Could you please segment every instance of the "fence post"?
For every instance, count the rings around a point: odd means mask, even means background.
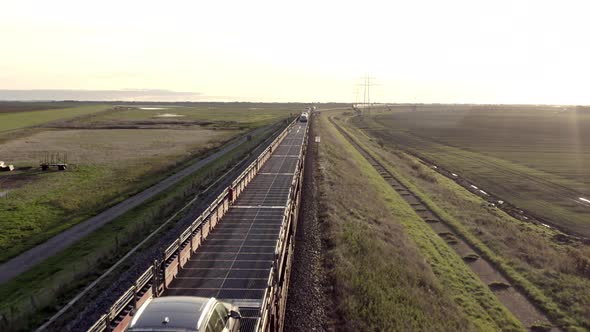
[[[164,292],[167,288],[166,281],[166,265],[167,261],[165,257],[166,255],[164,249],[162,252],[162,259],[160,263],[160,265],[158,269],[161,270],[162,274],[161,277],[162,277],[160,281],[160,275],[158,278],[159,283],[163,284],[162,285],[162,289]]]
[[[158,264],[158,260],[154,260],[154,262],[152,268],[153,274],[152,289],[152,293],[153,297],[158,297],[158,292],[159,284],[158,286],[159,281]]]
[[[137,296],[140,290],[140,289],[137,288],[137,283],[135,286],[134,284],[134,288],[133,305],[133,314],[137,308]]]
[[[110,314],[110,309],[106,311],[105,320],[105,325],[106,329],[105,330],[109,332],[112,331],[111,325]]]
[[[194,252],[194,247],[193,243],[194,239],[194,231],[192,225],[191,226],[191,232],[189,237],[190,249],[190,255],[191,257]]]
[[[177,256],[178,266],[178,271],[180,271],[181,265],[181,248],[182,244],[181,237],[179,237],[178,240]]]

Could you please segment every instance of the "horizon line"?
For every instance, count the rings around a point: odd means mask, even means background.
[[[236,100],[232,101],[212,100],[190,101],[191,100],[165,101],[141,100],[126,101],[124,100],[93,100],[71,99],[0,99],[0,103],[7,102],[39,103],[43,102],[56,103],[62,102],[65,103],[69,102],[76,103],[114,103],[129,104],[144,103],[155,104],[160,103],[164,104],[187,103],[191,103],[195,104],[202,103],[223,103],[227,104],[232,103],[271,104],[334,104],[357,105],[363,105],[366,103],[344,102],[340,101],[318,102],[294,101],[244,101]],[[369,104],[378,106],[399,105],[465,105],[488,106],[498,105],[511,106],[560,106],[589,107],[590,105],[582,104],[561,104],[539,103],[491,103],[469,102],[376,102]]]

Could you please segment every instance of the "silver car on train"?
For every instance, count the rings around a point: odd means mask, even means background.
[[[139,332],[156,331],[167,332],[171,331],[188,332],[237,332],[240,328],[240,321],[241,315],[237,306],[211,298],[184,296],[164,296],[166,297],[153,298],[148,300],[137,310],[127,331],[130,332]]]

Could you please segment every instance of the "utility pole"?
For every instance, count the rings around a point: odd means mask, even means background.
[[[363,103],[363,107],[366,108],[366,112],[369,116],[370,115],[371,109],[371,100],[370,89],[371,87],[377,85],[373,82],[375,78],[370,76],[367,74],[362,78],[363,82],[363,83],[358,85],[362,85],[364,88]]]

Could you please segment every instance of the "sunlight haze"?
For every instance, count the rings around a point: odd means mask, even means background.
[[[288,2],[266,1],[3,1],[0,11],[0,90],[57,89],[92,90],[153,89],[196,93],[191,97],[171,95],[172,99],[239,101],[329,101],[356,102],[361,77],[368,73],[376,79],[371,98],[378,102],[511,103],[590,104],[587,81],[590,76],[590,60],[588,5],[585,1],[308,1]]]

